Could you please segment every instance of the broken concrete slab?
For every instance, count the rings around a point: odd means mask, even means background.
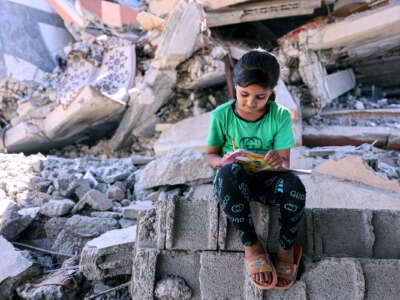
[[[330,259],[325,259],[313,265],[310,270],[306,270],[301,279],[305,281],[307,288],[307,294],[310,299],[349,299],[360,300],[364,299],[365,287],[363,272],[361,265],[356,259],[348,258],[328,258]]]
[[[388,180],[378,176],[370,169],[372,168],[366,166],[361,157],[352,157],[348,156],[336,161],[331,159],[321,164],[314,169],[316,172],[327,175],[362,183],[371,186],[381,189],[395,192],[400,193],[400,186],[397,182]]]
[[[196,151],[188,149],[178,149],[168,153],[167,155],[151,162],[147,165],[137,174],[135,187],[136,186],[140,189],[147,189],[159,186],[168,185],[189,184],[195,182],[201,182],[203,183],[212,181],[215,172],[207,163],[203,155]]]
[[[188,148],[193,149],[201,153],[205,153],[207,148],[206,142],[208,133],[208,128],[210,113],[206,113],[196,117],[191,117],[178,122],[162,132],[161,136],[154,145],[154,150],[157,156],[162,156],[169,152],[170,150],[180,148]]]
[[[61,200],[51,200],[40,207],[40,213],[46,216],[51,217],[55,217],[62,216],[67,214],[71,211],[75,204],[72,200],[68,199],[63,199]]]
[[[119,228],[119,224],[118,221],[112,218],[108,218],[88,217],[79,215],[75,215],[67,220],[62,230],[58,235],[54,243],[53,248],[55,250],[61,251],[65,253],[73,253],[83,248],[87,241],[96,237],[107,231]]]
[[[399,298],[400,289],[397,278],[397,275],[400,268],[400,260],[382,260],[362,259],[360,260],[364,273],[365,279],[365,283],[366,295],[364,299],[369,300],[377,299],[394,300]]]
[[[116,150],[123,146],[127,139],[131,134],[132,130],[139,126],[154,115],[162,105],[165,104],[172,92],[172,90],[176,83],[177,75],[175,71],[161,71],[150,69],[146,74],[144,78],[144,83],[141,89],[135,89],[130,91],[130,105],[124,115],[117,130],[111,139],[109,145],[112,150]]]
[[[218,10],[206,12],[207,24],[211,27],[222,26],[232,24],[247,22],[252,22],[260,20],[272,19],[284,17],[313,14],[314,9],[321,7],[321,0],[303,1],[273,0],[275,1],[263,1],[256,3],[249,3],[241,4],[228,8],[222,8]]]
[[[374,228],[372,222],[373,212],[366,210],[355,210],[338,208],[336,209],[312,209],[312,224],[313,232],[314,255],[319,256],[341,256],[364,257],[373,257],[373,250],[375,239]],[[344,237],[351,237],[350,239]]]
[[[327,26],[323,27],[318,31],[313,33],[308,39],[308,46],[310,49],[317,50],[353,45],[358,45],[368,40],[370,41],[400,34],[400,5],[391,5],[380,9],[364,12],[356,16],[352,16],[340,22],[334,23]]]
[[[14,248],[12,244],[7,241],[4,237],[0,235],[0,247],[6,259],[3,259],[1,263],[0,274],[0,297],[3,299],[12,299],[16,287],[22,282],[26,280],[31,278],[36,275],[40,273],[39,267],[35,265],[32,261],[25,256],[22,251],[18,251]]]
[[[23,152],[30,153],[43,151],[69,144],[75,140],[86,139],[103,136],[106,131],[110,130],[120,118],[124,108],[121,104],[111,100],[105,97],[91,87],[85,87],[75,101],[65,110],[59,106],[48,115],[45,119],[28,122],[22,122],[7,130],[5,134],[5,145],[0,144],[0,150],[11,152]]]
[[[88,241],[82,251],[79,266],[79,268],[86,278],[90,280],[100,280],[126,274],[131,274],[132,270],[132,261],[131,256],[136,238],[136,226],[132,226],[122,229],[117,229],[109,231],[92,240]]]
[[[199,41],[201,30],[201,24],[203,20],[203,9],[198,3],[185,0],[179,2],[168,19],[168,21],[162,33],[159,44],[156,51],[154,60],[159,62],[163,68],[175,68],[178,64],[191,56],[195,49],[196,45]]]

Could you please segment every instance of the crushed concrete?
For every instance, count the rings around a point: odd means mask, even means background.
[[[154,292],[156,299],[163,300],[187,300],[192,298],[192,292],[190,288],[182,278],[176,277],[168,277],[157,282]]]

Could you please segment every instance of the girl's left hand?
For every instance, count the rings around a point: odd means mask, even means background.
[[[278,169],[282,167],[283,161],[283,160],[279,154],[276,150],[271,150],[264,156],[264,160],[272,167],[275,169]]]

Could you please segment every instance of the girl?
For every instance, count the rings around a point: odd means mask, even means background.
[[[274,168],[289,167],[290,163],[290,148],[295,145],[290,114],[287,109],[274,102],[274,95],[273,90],[279,79],[279,64],[274,56],[265,50],[252,50],[244,55],[239,61],[234,70],[234,82],[236,90],[236,99],[219,106],[211,114],[208,139],[207,160],[212,167],[218,170],[213,184],[221,206],[235,228],[244,247],[245,253],[245,264],[251,276],[253,284],[262,289],[286,289],[294,284],[301,255],[301,246],[295,242],[299,223],[303,216],[305,201],[305,189],[299,178],[294,174],[286,172],[263,172],[252,175],[245,172],[241,165],[235,163],[221,166],[223,159],[233,151],[233,145],[246,150],[265,155],[264,160]],[[262,241],[257,236],[253,223],[249,205],[249,201],[256,201],[278,207],[280,229],[279,246],[275,267],[271,262]]]

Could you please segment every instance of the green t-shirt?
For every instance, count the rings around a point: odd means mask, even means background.
[[[209,146],[222,147],[222,155],[233,150],[232,141],[234,141],[236,148],[240,148],[260,154],[265,154],[271,150],[280,150],[287,149],[295,145],[295,140],[293,135],[291,117],[290,112],[283,106],[273,101],[269,101],[269,110],[264,116],[257,120],[253,121],[247,121],[243,119],[234,112],[234,99],[217,107],[211,114],[209,128],[209,133],[207,143]]]

